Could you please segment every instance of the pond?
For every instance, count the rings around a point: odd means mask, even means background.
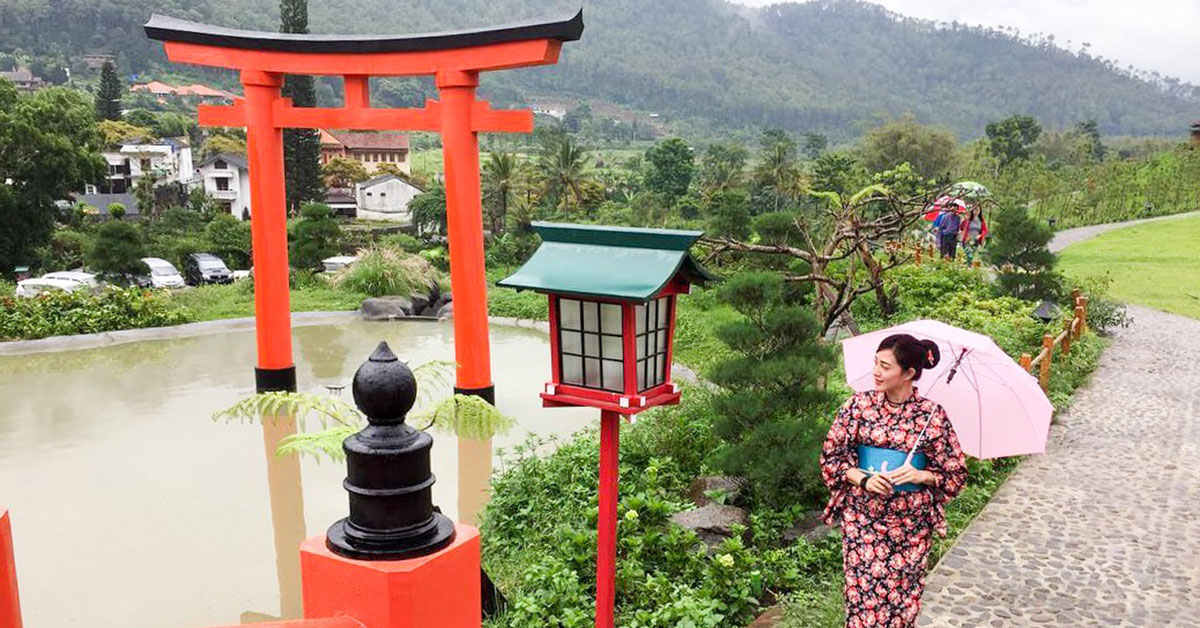
[[[347,513],[343,463],[267,456],[267,451],[288,428],[212,421],[212,414],[253,393],[254,336],[250,330],[172,340],[140,342],[90,350],[0,357],[0,504],[11,511],[22,608],[27,628],[168,628],[234,624],[300,615],[298,542],[318,534]],[[538,393],[549,376],[549,347],[545,335],[532,330],[492,326],[492,357],[498,408],[518,421],[514,429],[488,443],[463,441],[436,431],[433,452],[434,500],[451,519],[470,518],[483,501],[494,448],[510,448],[530,435],[566,435],[592,423],[599,413],[590,409],[542,409]],[[349,381],[381,339],[411,365],[453,358],[453,331],[449,323],[415,322],[372,323],[356,321],[294,329],[298,389],[326,394],[326,385],[347,385],[342,397],[350,402]]]

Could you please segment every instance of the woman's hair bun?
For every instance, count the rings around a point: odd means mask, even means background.
[[[934,368],[940,361],[940,351],[937,343],[931,340],[926,339],[918,341],[925,353],[923,368]]]

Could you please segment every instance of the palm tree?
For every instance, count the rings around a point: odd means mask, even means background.
[[[493,236],[500,235],[505,229],[510,199],[516,185],[519,172],[519,164],[516,154],[511,152],[491,152],[483,168],[483,182],[485,207],[487,207]]]
[[[803,189],[803,177],[797,166],[794,144],[787,142],[777,142],[764,149],[762,160],[757,169],[757,176],[760,181],[774,191],[775,201],[774,211],[780,211],[779,203],[782,198],[795,198]]]
[[[546,197],[552,199],[555,207],[562,209],[569,213],[577,207],[583,195],[582,190],[583,185],[591,181],[592,175],[588,169],[590,155],[568,135],[564,133],[550,134],[544,141],[538,159],[537,166],[538,176],[543,185]]]

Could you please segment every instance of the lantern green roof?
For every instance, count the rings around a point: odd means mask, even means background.
[[[691,246],[703,233],[699,231],[691,231],[534,222],[532,226],[543,242],[528,261],[512,275],[500,281],[497,285],[522,290],[644,301],[650,299],[680,273],[688,283],[701,284],[715,279],[688,253]]]

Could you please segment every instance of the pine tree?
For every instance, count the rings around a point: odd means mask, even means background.
[[[304,202],[324,200],[325,188],[321,175],[319,132],[315,129],[284,129],[284,153],[287,203],[290,211],[295,212]],[[280,0],[281,33],[308,33],[307,0]],[[281,95],[291,98],[296,107],[313,107],[316,101],[313,77],[305,75],[289,75],[285,79]]]
[[[1063,283],[1061,275],[1054,271],[1055,257],[1047,246],[1053,237],[1052,230],[1033,217],[1021,205],[1012,205],[1000,210],[989,228],[989,242],[985,252],[985,259],[998,268],[997,285],[1002,293],[1025,299],[1036,300],[1056,298],[1062,291]]]
[[[820,340],[821,326],[804,302],[805,292],[785,283],[779,274],[759,270],[731,276],[718,289],[718,299],[736,309],[744,317],[717,328],[717,337],[731,349],[734,355],[714,365],[708,376],[722,390],[713,400],[714,431],[725,443],[714,455],[714,461],[729,474],[746,478],[756,498],[776,506],[807,502],[823,492],[818,465],[820,449],[828,423],[826,419],[831,397],[819,383],[832,366],[832,350]]]
[[[121,116],[123,87],[114,65],[111,61],[106,61],[102,67],[101,75],[98,92],[95,99],[97,120],[120,120]]]

